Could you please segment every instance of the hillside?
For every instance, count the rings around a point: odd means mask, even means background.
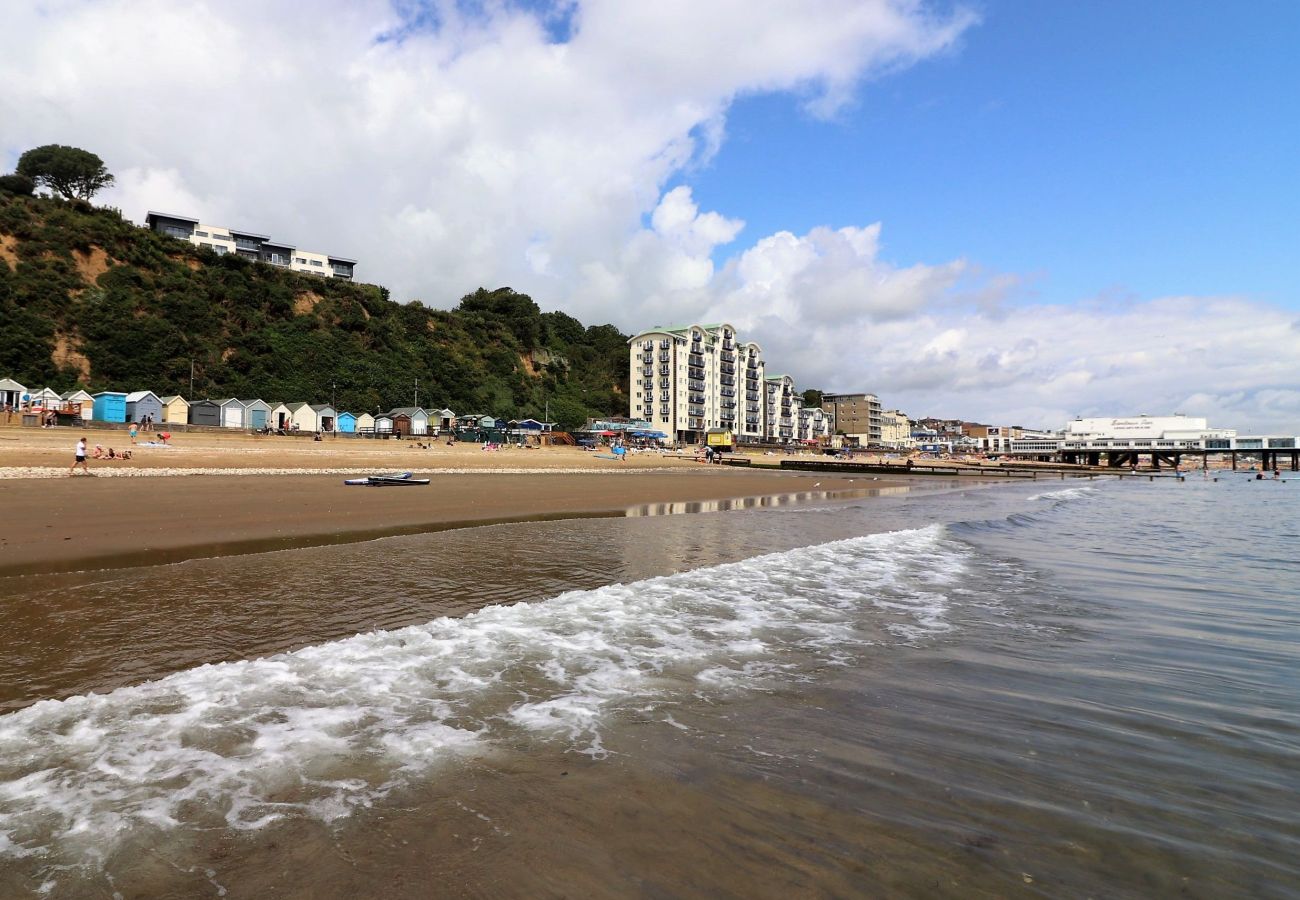
[[[587,327],[562,312],[542,313],[530,297],[507,288],[475,291],[450,311],[391,301],[385,288],[292,272],[232,255],[222,256],[135,226],[115,211],[55,200],[0,194],[0,374],[34,387],[146,390],[195,398],[236,396],[288,401],[328,401],[332,391],[339,407],[358,412],[413,404],[417,380],[421,405],[510,417],[541,416],[549,398],[551,418],[569,426],[588,415],[627,414],[627,337],[610,325]]]

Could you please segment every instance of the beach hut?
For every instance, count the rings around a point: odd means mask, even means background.
[[[345,433],[355,433],[357,417],[352,413],[344,411],[339,413],[336,419],[336,428],[338,432]]]
[[[430,412],[430,427],[440,433],[453,431],[455,429],[457,418],[455,413],[449,409],[445,408],[441,410]]]
[[[79,404],[81,410],[80,415],[83,420],[87,420],[92,417],[93,401],[93,395],[82,389],[78,389],[64,392],[61,397],[65,405],[65,410],[74,404]]]
[[[273,429],[284,430],[291,422],[291,412],[287,404],[275,402],[277,403],[269,403],[270,410],[268,416],[268,421]]]
[[[259,399],[242,401],[245,408],[245,421],[246,427],[256,430],[260,430],[267,427],[270,422],[271,405]]]
[[[116,392],[106,391],[93,394],[93,418],[97,421],[120,423],[126,423],[126,402],[127,394],[123,392]]]
[[[162,409],[160,421],[165,423],[176,424],[189,424],[189,404],[184,398],[178,395],[170,395],[160,398]]]
[[[385,434],[392,433],[394,429],[394,421],[392,415],[383,414],[374,416],[374,431],[378,434]]]
[[[312,406],[305,402],[287,404],[290,414],[290,424],[298,430],[313,432],[318,430],[319,424],[316,413]]]
[[[126,395],[126,416],[128,422],[142,422],[146,416],[151,416],[154,423],[161,421],[163,409],[161,399],[151,391],[135,391]]]
[[[331,432],[335,431],[335,421],[337,417],[337,412],[331,405],[325,404],[314,404],[311,408],[316,415],[318,426],[318,430],[324,432]]]
[[[393,431],[405,435],[424,435],[428,433],[429,418],[426,411],[418,407],[404,407],[390,410],[389,415],[393,421]]]
[[[25,403],[29,395],[26,387],[10,378],[0,379],[0,406],[7,407],[15,411],[19,410]]]
[[[221,403],[215,400],[206,399],[189,403],[189,423],[194,425],[221,426]]]
[[[243,428],[245,424],[245,408],[243,402],[234,397],[218,401],[221,409],[221,426],[231,428]]]
[[[62,407],[62,398],[59,393],[50,388],[46,387],[31,393],[29,402],[32,407],[39,407],[46,410],[59,409]]]
[[[359,433],[373,433],[375,430],[375,417],[368,413],[363,413],[356,416],[355,423],[355,430]]]

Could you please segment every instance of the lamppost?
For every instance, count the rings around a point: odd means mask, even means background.
[[[189,399],[194,400],[194,360],[191,358],[190,365]]]
[[[331,408],[336,409],[335,399],[336,397],[336,385],[332,380],[331,385]]]

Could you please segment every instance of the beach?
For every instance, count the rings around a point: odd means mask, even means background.
[[[0,429],[0,505],[7,513],[0,521],[0,576],[167,563],[198,556],[218,556],[431,531],[474,523],[616,514],[641,505],[716,501],[817,490],[823,493],[864,488],[864,477],[847,474],[800,474],[703,465],[692,458],[656,452],[630,453],[625,464],[573,447],[484,451],[477,445],[418,441],[324,440],[233,435],[190,434],[174,436],[169,447],[134,446],[131,460],[89,460],[93,477],[66,474],[77,430]],[[379,471],[412,471],[432,480],[429,486],[374,488],[343,485],[344,479]],[[906,482],[902,478],[871,481],[873,488]],[[90,446],[107,443],[100,432],[88,432]]]

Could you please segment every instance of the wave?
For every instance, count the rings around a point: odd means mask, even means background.
[[[603,757],[601,727],[620,711],[691,695],[718,695],[803,677],[881,640],[915,641],[950,630],[947,608],[960,589],[972,550],[933,527],[856,538],[638,582],[570,592],[540,602],[488,607],[463,618],[441,618],[423,625],[368,633],[265,658],[203,666],[112,692],[45,701],[0,718],[0,858],[30,856],[49,866],[96,864],[119,843],[150,829],[221,827],[252,830],[289,815],[335,821],[438,766],[529,740],[567,740],[574,751]]]
[[[1097,489],[1093,487],[1075,487],[1037,494],[1028,497],[1028,501],[1042,501],[1065,502],[1086,499],[1097,493]]]

